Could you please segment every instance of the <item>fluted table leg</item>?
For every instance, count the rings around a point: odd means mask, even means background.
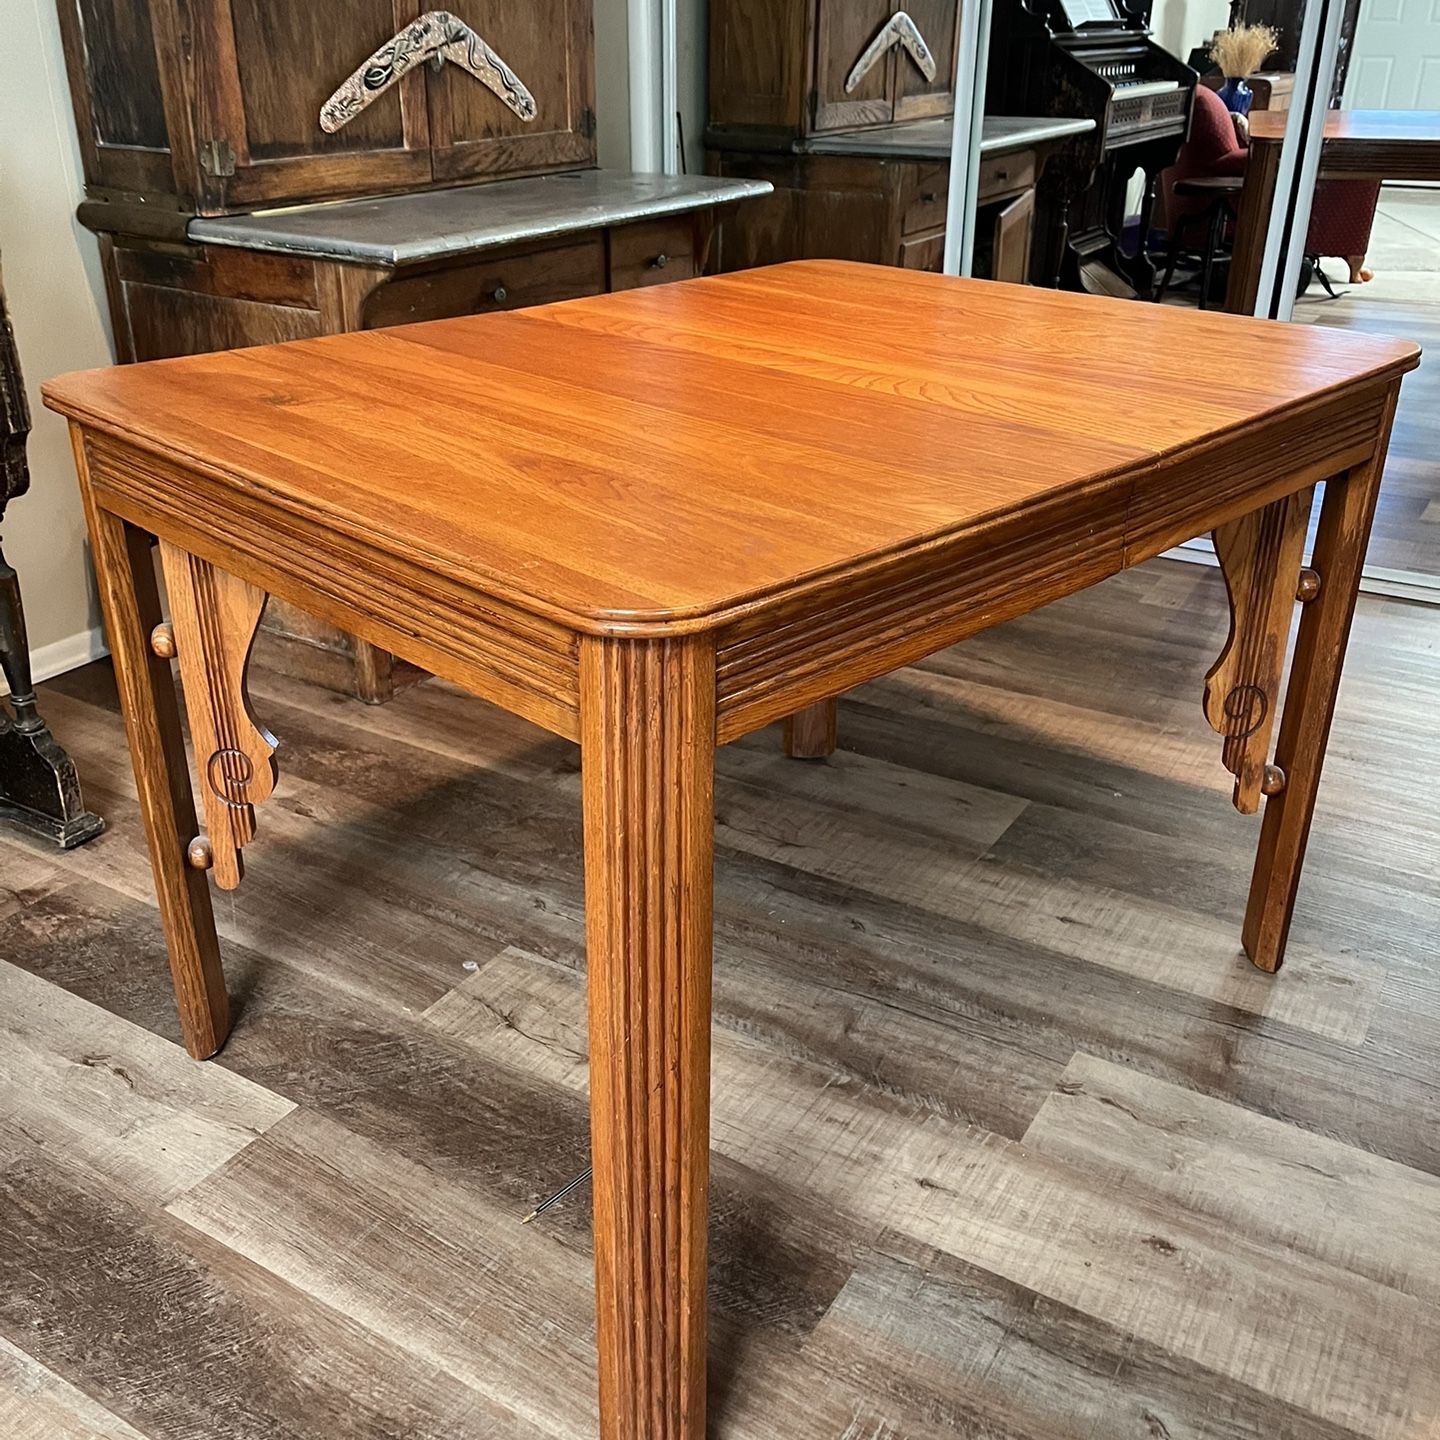
[[[96,572],[127,733],[186,1048],[196,1059],[208,1058],[222,1046],[229,1032],[230,1015],[207,877],[187,860],[187,848],[199,831],[170,663],[153,653],[149,637],[162,618],[149,537],[95,505],[87,495],[87,510]]]
[[[1267,799],[1243,929],[1243,946],[1257,967],[1273,973],[1282,963],[1302,869],[1379,487],[1385,452],[1383,439],[1375,460],[1327,483],[1311,563],[1320,587],[1302,613],[1274,758],[1284,785]]]
[[[706,1262],[711,991],[715,668],[713,643],[705,636],[672,640],[586,639],[581,652],[581,687],[592,1131],[601,1433],[605,1440],[702,1440],[705,1428]]]

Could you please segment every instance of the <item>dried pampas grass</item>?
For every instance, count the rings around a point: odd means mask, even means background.
[[[1238,26],[1216,34],[1210,46],[1209,56],[1227,78],[1242,78],[1258,71],[1262,63],[1278,47],[1278,33],[1273,27],[1261,24]]]

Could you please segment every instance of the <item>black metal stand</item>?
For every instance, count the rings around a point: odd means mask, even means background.
[[[73,848],[103,831],[105,821],[85,808],[74,764],[52,736],[36,708],[18,577],[0,552],[0,665],[10,688],[9,715],[0,716],[0,817],[58,843],[63,848]]]
[[[85,809],[74,764],[50,733],[37,711],[18,575],[0,553],[0,664],[10,691],[7,713],[0,709],[0,820],[7,820],[69,849],[94,837],[104,829],[104,820]],[[13,336],[0,283],[0,523],[9,501],[26,492],[29,480],[24,447],[31,426]]]

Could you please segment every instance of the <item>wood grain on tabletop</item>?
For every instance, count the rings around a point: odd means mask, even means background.
[[[1127,485],[1153,462],[1317,393],[1396,375],[1414,364],[1415,346],[1398,342],[849,264],[808,262],[501,316],[478,317],[67,376],[46,386],[49,403],[94,428],[125,434],[136,415],[146,446],[214,470],[226,483],[378,538],[383,546],[585,628],[599,616],[699,617],[819,572],[852,569],[1100,476]],[[1231,373],[1240,344],[1246,352],[1244,385],[1196,386],[1196,375]]]

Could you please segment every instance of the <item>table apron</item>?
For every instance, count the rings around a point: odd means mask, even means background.
[[[89,430],[84,435],[85,478],[99,507],[340,628],[344,629],[567,739],[579,739],[579,647],[576,633],[338,532],[319,519],[297,515],[246,497],[204,475]]]
[[[1388,377],[1319,398],[1132,472],[1103,477],[856,575],[826,578],[744,604],[716,621],[716,739],[721,744],[1084,588],[1250,511],[1364,463],[1375,453],[1395,378]],[[580,739],[580,632],[512,605],[302,513],[102,432],[83,431],[84,478],[100,508],[565,738]],[[691,618],[672,627],[676,635],[705,626]]]
[[[1089,586],[1280,498],[1331,478],[1369,460],[1380,443],[1392,379],[1308,405],[1130,476],[1095,482],[959,538],[864,583],[841,581],[755,610],[717,633],[717,740],[722,744]]]

